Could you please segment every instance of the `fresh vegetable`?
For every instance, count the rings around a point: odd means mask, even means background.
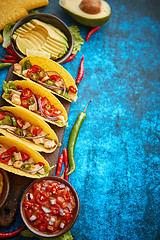
[[[0,59],[1,62],[8,63],[17,63],[18,60],[12,59]]]
[[[5,63],[0,63],[0,70],[6,67],[13,65],[13,63],[9,63],[7,62]]]
[[[12,29],[15,24],[15,22],[10,22],[10,24],[9,22],[3,30],[3,42],[2,46],[5,48],[6,48],[10,45],[11,41],[10,38],[11,40],[11,33]]]
[[[86,39],[86,43],[88,41],[92,34],[99,30],[100,28],[100,26],[94,28],[92,28],[87,35]]]
[[[64,62],[66,63],[72,60],[76,57],[76,54],[73,54],[69,56],[69,58]]]
[[[23,226],[16,230],[15,231],[6,233],[0,232],[0,239],[4,239],[8,238],[8,239],[17,235],[25,228],[25,225],[23,225]]]
[[[70,231],[66,232],[65,234],[61,235],[58,237],[50,238],[50,240],[73,240],[73,238]],[[37,235],[36,235],[27,229],[27,230],[22,231],[21,234],[23,237],[33,238],[37,238]]]
[[[68,166],[66,169],[65,167],[64,177],[66,181],[69,181],[69,175],[68,177],[69,170]]]
[[[80,83],[84,75],[84,54],[81,59],[81,60],[79,68],[78,75],[76,81],[76,83],[77,87]]]
[[[72,174],[75,170],[76,167],[75,162],[74,154],[75,146],[79,132],[83,122],[84,122],[84,121],[86,117],[86,112],[85,114],[87,107],[92,100],[90,100],[86,106],[84,110],[84,111],[79,114],[77,119],[75,123],[76,124],[74,124],[69,137],[68,146],[68,157],[70,169],[69,173],[66,175],[68,175]]]
[[[63,163],[63,158],[64,160],[63,154],[61,154],[58,159],[58,164],[56,174],[57,177],[59,177],[59,175],[60,175]]]
[[[71,32],[73,37],[74,43],[73,49],[72,51],[72,55],[78,54],[76,53],[81,50],[81,45],[85,44],[84,43],[84,39],[81,37],[80,30],[78,27],[79,26],[73,25],[69,27],[69,29]]]
[[[63,156],[64,158],[65,170],[68,166],[68,151],[64,145],[63,143],[64,148],[63,149]]]

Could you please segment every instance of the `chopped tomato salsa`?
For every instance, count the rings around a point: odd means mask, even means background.
[[[56,180],[43,179],[38,182],[34,183],[25,194],[23,200],[22,205],[22,209],[28,225],[33,228],[37,231],[50,235],[59,231],[63,228],[66,228],[70,221],[72,221],[75,210],[76,204],[75,199],[71,190],[69,187]]]

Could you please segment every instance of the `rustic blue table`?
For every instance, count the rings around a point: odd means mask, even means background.
[[[76,78],[81,58],[84,54],[85,70],[84,78],[79,86],[78,102],[71,104],[69,119],[69,127],[65,130],[64,142],[67,146],[70,131],[77,117],[89,100],[94,99],[87,110],[87,117],[82,126],[75,148],[76,170],[70,177],[70,183],[76,188],[80,201],[80,210],[78,218],[71,231],[74,239],[81,240],[156,240],[160,239],[160,159],[159,155],[160,127],[160,103],[159,99],[160,87],[159,79],[160,75],[159,65],[160,57],[160,47],[159,43],[160,37],[160,1],[142,0],[128,1],[114,0],[108,2],[112,9],[112,15],[110,20],[84,44],[74,60],[62,65]],[[64,12],[58,4],[58,0],[50,0],[49,5],[40,9],[38,12],[54,14],[65,22],[68,26],[77,25],[80,29],[82,37],[85,38],[90,28],[80,25]],[[18,211],[16,220],[10,228],[0,230],[7,231],[15,230],[23,224]],[[6,77],[8,69],[0,70],[0,82],[1,86]],[[28,239],[19,235],[12,239]]]

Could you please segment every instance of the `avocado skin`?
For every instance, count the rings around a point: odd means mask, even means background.
[[[61,6],[66,13],[68,14],[74,19],[81,24],[87,26],[91,27],[95,27],[100,26],[104,24],[110,19],[111,15],[111,12],[110,15],[99,19],[91,19],[80,16],[66,9]]]

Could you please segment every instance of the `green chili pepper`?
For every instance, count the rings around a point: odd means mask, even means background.
[[[20,128],[16,128],[14,131],[15,134],[21,136],[23,136],[23,132]]]
[[[27,164],[23,164],[21,167],[21,168],[26,170],[30,168],[31,166],[31,164],[29,163],[25,163]]]
[[[86,112],[85,114],[87,107],[92,100],[90,100],[86,106],[84,110],[84,111],[79,114],[77,119],[75,123],[76,124],[74,124],[69,137],[68,146],[68,157],[70,168],[70,170],[68,174],[66,175],[68,175],[72,174],[75,170],[76,166],[75,163],[74,152],[75,146],[79,132],[83,122],[84,121],[86,117]]]
[[[32,97],[28,99],[27,102],[29,105],[33,105],[35,102],[33,98]]]
[[[50,104],[46,104],[45,108],[48,110],[52,109],[51,108],[51,105]]]
[[[45,81],[46,84],[50,86],[54,86],[55,85],[54,82],[55,81],[53,81],[49,79]]]
[[[0,66],[0,70],[6,67],[13,65],[13,63],[1,63]]]
[[[11,117],[13,125],[13,126],[17,126],[17,123],[15,117]]]

